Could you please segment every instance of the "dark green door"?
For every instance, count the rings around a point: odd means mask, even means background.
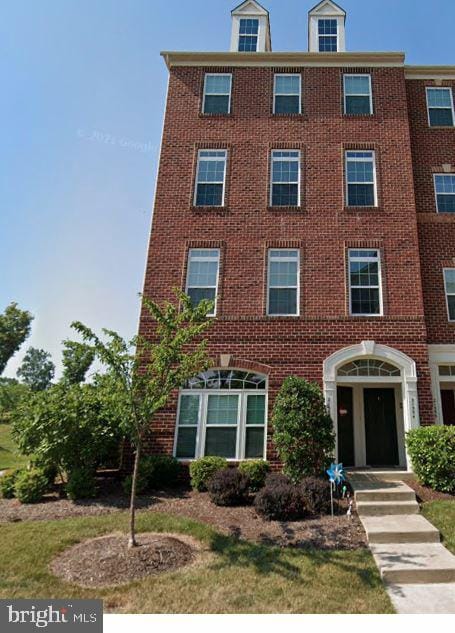
[[[353,389],[350,387],[338,387],[337,392],[338,420],[338,454],[339,460],[345,466],[351,466],[355,465],[354,454],[353,411]]]
[[[372,466],[394,466],[398,465],[398,447],[396,423],[395,400],[395,394],[394,389],[388,388],[381,389],[373,388],[364,388],[364,395],[365,424],[366,444],[366,457],[367,465]]]

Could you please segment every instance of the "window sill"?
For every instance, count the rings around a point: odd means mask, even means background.
[[[218,119],[233,118],[233,113],[204,113],[200,112],[198,116],[203,119],[210,118],[208,119],[214,118]]]
[[[223,206],[202,206],[190,205],[190,211],[192,212],[201,214],[210,213],[222,215],[228,214],[230,210],[229,207]]]
[[[455,125],[445,126],[433,126],[429,125],[428,128],[432,130],[455,130]]]
[[[271,119],[287,119],[292,118],[290,119],[308,120],[308,115],[301,113],[271,113],[270,116]]]
[[[383,209],[379,206],[344,206],[343,210],[346,212],[351,212],[357,213],[362,212],[381,212]]]
[[[347,119],[366,120],[371,120],[371,119],[376,117],[376,113],[366,114],[357,114],[343,113],[342,116]]]
[[[274,212],[302,212],[304,207],[300,206],[273,206],[269,205],[268,207],[267,205],[267,211]]]

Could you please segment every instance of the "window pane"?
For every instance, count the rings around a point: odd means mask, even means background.
[[[455,269],[444,270],[445,284],[446,292],[449,294],[455,294]]]
[[[345,82],[345,89],[346,95],[364,95],[369,96],[370,92],[370,81],[368,76],[345,76],[344,80]]]
[[[204,114],[229,114],[229,95],[224,96],[216,95],[206,95],[204,103]]]
[[[272,188],[272,206],[298,206],[298,184],[274,184]]]
[[[337,37],[328,36],[330,37],[324,36],[319,36],[319,52],[337,52]]]
[[[198,286],[202,287],[207,286],[215,286],[217,281],[218,261],[190,261],[188,282],[189,286]]]
[[[348,182],[354,182],[358,183],[369,182],[373,182],[374,179],[373,162],[364,160],[360,161],[348,160],[347,163],[347,168]]]
[[[351,261],[350,266],[350,277],[352,286],[370,286],[379,285],[379,279],[378,262],[365,262]]]
[[[240,26],[239,30],[240,34],[245,35],[258,35],[259,20],[253,18],[249,19],[247,18],[245,19],[240,19]]]
[[[224,179],[225,160],[205,160],[201,159],[199,162],[198,177],[198,183],[211,182],[209,183],[217,182],[222,183]]]
[[[187,288],[187,295],[190,297],[193,307],[197,307],[202,300],[206,299],[211,300],[215,300],[216,294],[216,288]]]
[[[375,202],[374,191],[374,184],[362,185],[357,185],[348,184],[348,206],[374,206]]]
[[[257,36],[239,36],[239,52],[256,52],[257,48]]]
[[[236,450],[237,428],[215,428],[207,428],[206,435],[205,456],[219,456],[227,458],[236,458]]]
[[[300,95],[300,75],[275,75],[275,88],[276,94],[295,95]]]
[[[435,175],[435,184],[437,193],[455,193],[455,175]]]
[[[300,100],[299,96],[283,96],[277,95],[275,98],[275,114],[299,114],[300,110]]]
[[[380,314],[380,309],[379,288],[351,288],[351,310],[352,314]]]
[[[255,424],[264,425],[265,421],[265,395],[247,395],[247,409],[246,424],[251,425]]]
[[[207,425],[236,425],[238,421],[238,395],[208,395],[207,421]]]
[[[298,265],[297,260],[293,261],[270,261],[270,274],[269,285],[272,287],[297,286],[297,281]]]
[[[367,96],[346,96],[346,114],[371,114],[370,102],[370,98]]]
[[[437,195],[437,207],[439,212],[455,212],[455,194],[449,195]]]
[[[448,297],[448,303],[449,317],[450,321],[455,320],[455,295],[451,295],[449,296]]]
[[[197,427],[180,427],[178,430],[177,444],[176,447],[176,458],[185,458],[190,459],[195,457],[196,437],[197,431]]]
[[[269,314],[274,315],[297,315],[297,289],[279,288],[270,288],[269,293]]]
[[[223,184],[199,184],[197,188],[196,206],[222,206]]]
[[[178,422],[179,425],[197,425],[199,418],[199,395],[182,395],[180,399],[179,419]]]
[[[205,86],[206,94],[226,94],[230,93],[231,77],[228,75],[206,75],[206,79]]]
[[[246,430],[245,453],[245,458],[251,459],[252,458],[260,458],[264,457],[264,428],[250,428]]]
[[[430,126],[453,126],[453,114],[451,109],[434,109],[430,108],[429,112]]]
[[[451,95],[451,88],[445,89],[431,89],[427,90],[428,102],[429,107],[433,107],[450,108],[450,110],[452,106]]]
[[[318,19],[318,31],[320,35],[337,35],[337,19]]]

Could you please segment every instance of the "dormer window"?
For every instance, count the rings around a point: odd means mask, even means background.
[[[318,26],[319,52],[336,52],[338,49],[338,40],[337,19],[318,19]]]
[[[259,20],[254,18],[255,19],[240,19],[239,36],[239,43],[238,52],[256,52],[257,48],[259,28]]]

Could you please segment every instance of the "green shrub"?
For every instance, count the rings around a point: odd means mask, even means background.
[[[20,472],[16,479],[14,490],[15,497],[22,503],[36,503],[41,500],[48,486],[47,478],[40,469],[36,469],[24,470]]]
[[[252,492],[256,492],[264,486],[267,474],[269,470],[269,465],[266,461],[258,459],[259,460],[250,460],[244,461],[239,464],[238,470],[248,476],[250,483],[250,489]]]
[[[14,488],[18,475],[23,471],[16,469],[0,477],[0,492],[2,497],[6,499],[10,499],[14,498]]]
[[[177,459],[168,455],[152,455],[143,457],[139,463],[139,469],[136,487],[137,494],[144,494],[149,490],[176,486],[178,482],[180,473],[180,465]],[[132,475],[128,475],[123,482],[123,488],[125,493],[131,493]]]
[[[191,480],[191,485],[193,489],[200,491],[207,490],[207,485],[212,476],[218,471],[228,466],[227,460],[223,457],[210,456],[206,457],[203,457],[196,460],[191,463],[189,469]]]
[[[260,516],[268,520],[293,521],[303,518],[305,515],[305,508],[299,488],[292,484],[278,483],[277,485],[269,487],[264,487],[255,497],[254,505],[257,512]]]
[[[97,493],[96,488],[94,475],[93,471],[86,469],[75,469],[68,474],[68,480],[65,486],[65,490],[68,497],[72,500],[86,499],[95,497]]]
[[[272,423],[274,430],[274,441],[280,458],[283,463],[283,471],[294,483],[298,483],[304,476],[318,476],[322,474],[329,463],[334,451],[335,443],[333,428],[333,423],[328,413],[320,387],[315,383],[310,383],[299,377],[291,376],[285,379],[275,400],[272,419]]]
[[[328,480],[312,477],[306,477],[300,482],[299,489],[303,502],[308,513],[313,515],[326,514],[330,512],[331,506],[330,484]]]
[[[439,491],[453,493],[455,492],[455,426],[444,426],[435,425],[413,429],[407,434],[406,441],[414,472],[421,483]]]
[[[217,471],[210,479],[207,484],[208,489],[211,501],[217,505],[222,506],[233,506],[242,505],[246,503],[248,499],[248,493],[250,481],[247,475],[238,469],[229,467]]]

